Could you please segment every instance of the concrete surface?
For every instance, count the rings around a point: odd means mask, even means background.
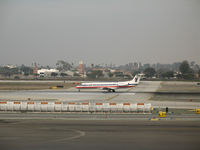
[[[135,121],[108,120],[104,121],[90,120],[0,120],[0,150],[36,150],[74,150],[78,149],[97,150],[120,150],[124,149],[149,150],[153,150],[157,149],[162,150],[200,150],[200,140],[199,136],[200,130],[200,121]]]
[[[162,108],[166,107],[175,108],[191,109],[200,108],[200,93],[198,93],[198,87],[196,87],[195,83],[181,82],[171,82],[149,81],[142,81],[137,87],[129,89],[119,89],[114,93],[103,92],[103,91],[98,89],[92,90],[83,90],[79,93],[76,88],[72,88],[61,90],[39,90],[17,91],[0,91],[0,100],[40,100],[65,101],[69,102],[73,101],[82,102],[130,102],[135,103],[139,102],[152,103],[153,106]],[[177,91],[182,93],[177,94],[173,94],[176,90],[176,86],[177,84]],[[192,91],[187,91],[185,90],[191,87]],[[194,92],[194,88],[197,93],[195,94],[189,92]],[[164,92],[168,92],[163,94],[162,94],[156,92]],[[184,89],[181,91],[181,87]],[[185,95],[184,92],[188,92]],[[169,90],[171,86],[171,91]]]

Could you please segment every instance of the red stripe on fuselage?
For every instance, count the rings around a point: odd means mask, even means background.
[[[135,85],[133,86],[76,86],[77,89],[82,89],[80,88],[84,89],[95,88],[126,88],[135,87]]]

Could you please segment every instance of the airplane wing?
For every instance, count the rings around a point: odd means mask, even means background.
[[[114,90],[118,88],[116,87],[103,87],[99,89],[106,90]]]

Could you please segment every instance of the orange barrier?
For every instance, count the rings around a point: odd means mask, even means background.
[[[27,104],[34,104],[34,102],[27,102]]]
[[[103,103],[96,103],[96,105],[103,105]]]
[[[137,105],[144,105],[144,103],[137,103]]]
[[[48,104],[48,102],[41,102],[41,104]]]
[[[116,103],[109,103],[109,105],[116,105]]]
[[[63,104],[60,102],[54,102],[54,104]]]
[[[82,105],[89,105],[89,103],[82,103]]]
[[[130,106],[130,103],[123,103],[123,105],[127,105]]]
[[[67,104],[74,105],[76,104],[74,102],[70,102]]]

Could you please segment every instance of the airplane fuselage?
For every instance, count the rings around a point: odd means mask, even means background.
[[[136,75],[133,80],[129,81],[119,82],[97,82],[85,83],[81,83],[81,84],[76,86],[77,90],[78,88],[80,92],[80,89],[99,89],[111,91],[115,92],[115,89],[122,88],[128,88],[135,87],[138,83],[139,85],[139,81]]]
[[[136,84],[127,84],[113,83],[105,83],[101,82],[103,83],[99,82],[95,83],[96,82],[92,83],[83,83],[80,85],[76,86],[77,89],[92,88],[103,88],[107,87],[112,88],[128,88],[136,86]]]

